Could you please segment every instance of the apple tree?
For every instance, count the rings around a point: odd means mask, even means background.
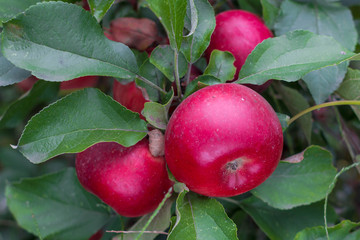
[[[360,107],[360,2],[355,0],[67,0],[0,0],[0,239],[88,240],[133,239],[205,240],[268,239],[274,240],[347,239],[360,239]]]

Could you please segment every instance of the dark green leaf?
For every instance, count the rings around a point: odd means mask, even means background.
[[[87,0],[89,4],[90,10],[93,15],[97,20],[99,23],[106,13],[110,8],[114,2],[114,0]]]
[[[319,1],[315,2],[303,3],[286,0],[281,6],[281,13],[275,26],[276,34],[281,35],[291,31],[300,29],[310,31],[316,34],[331,36],[346,48],[353,51],[357,41],[357,34],[352,16],[349,9],[340,5],[339,3]],[[303,78],[309,88],[316,103],[321,104],[338,88],[346,73],[347,63],[344,63],[337,66],[332,66],[317,70],[306,75]]]
[[[187,0],[147,0],[150,8],[156,15],[159,19],[163,25],[167,33],[168,39],[169,37],[170,44],[173,49],[180,49],[183,38],[184,19],[185,19],[187,7]]]
[[[166,80],[165,77],[160,70],[150,63],[149,59],[147,59],[141,66],[139,71],[140,75],[144,77],[156,85],[162,88]],[[160,95],[159,91],[153,88],[144,82],[138,79],[136,79],[136,84],[141,87],[145,89],[147,93],[150,100],[155,101],[159,101],[160,97]]]
[[[8,21],[14,17],[18,14],[24,11],[29,7],[32,5],[37,4],[35,3],[42,1],[40,0],[25,0],[27,1],[21,0],[10,0],[12,1],[6,0],[0,0],[0,22],[4,22]]]
[[[31,179],[25,179],[18,183],[8,184],[6,190],[7,203],[10,210],[15,217],[20,226],[42,239],[48,239],[67,240],[71,239],[86,240],[106,223],[110,216],[105,206],[93,195],[87,192],[79,183],[74,169],[70,168],[69,169],[53,174]]]
[[[291,82],[299,79],[309,72],[334,64],[338,64],[355,56],[356,55],[343,47],[331,37],[317,35],[308,31],[300,30],[296,30],[279,37],[266,39],[256,47],[248,57],[240,72],[238,83],[243,83],[262,84],[271,79],[276,79]]]
[[[189,96],[201,88],[199,85],[199,84],[203,83],[208,85],[212,85],[221,83],[223,82],[219,79],[211,75],[201,75],[192,81],[188,84],[185,91],[184,98],[188,97]]]
[[[237,0],[238,4],[239,4],[241,9],[252,12],[258,15],[262,14],[261,13],[261,7],[260,0]]]
[[[337,92],[341,97],[347,100],[360,100],[360,70],[357,70],[349,68],[345,78],[343,82],[340,86]],[[352,106],[353,109],[359,119],[360,119],[360,107],[358,106]]]
[[[298,232],[306,228],[322,225],[324,221],[323,213],[324,214],[323,202],[320,202],[305,206],[298,207],[290,210],[279,210],[271,207],[255,197],[251,197],[241,202],[242,207],[253,219],[256,223],[266,234],[270,239],[283,240],[288,240],[293,239]],[[336,218],[333,210],[328,210],[328,221],[330,224],[334,222]]]
[[[59,83],[54,83],[42,81],[37,81],[33,87],[30,92],[28,92],[22,97],[13,103],[8,107],[6,111],[0,118],[0,128],[7,128],[16,127],[20,123],[25,120],[29,113],[33,110],[36,105],[43,103],[47,103],[55,99],[57,95],[59,88]]]
[[[303,154],[303,161],[296,163],[280,162],[274,173],[262,184],[258,187],[252,190],[253,194],[274,208],[283,209],[289,209],[303,205],[307,205],[325,198],[328,189],[336,174],[336,169],[332,164],[332,157],[331,153],[317,146],[311,146],[306,149]]]
[[[81,76],[92,75],[112,76],[122,78],[134,78],[138,70],[134,55],[128,47],[122,44],[108,40],[103,33],[101,28],[91,14],[78,6],[61,2],[45,2],[31,7],[14,19],[4,24],[2,48],[4,56],[17,66],[32,71],[33,74],[39,78],[51,81],[61,81],[73,79]]]
[[[310,107],[308,102],[304,97],[304,96],[294,89],[285,86],[281,84],[273,84],[273,85],[277,91],[281,96],[283,102],[289,110],[292,115],[295,115],[304,110]],[[310,114],[306,114],[297,120],[297,122],[300,126],[309,144],[311,140],[312,130],[312,123],[311,114],[309,113]]]
[[[158,68],[167,78],[173,82],[175,81],[174,68],[175,65],[174,60],[174,52],[169,45],[162,45],[164,46],[159,46],[155,48],[151,54],[150,58],[150,62]],[[187,61],[182,53],[179,53],[178,68],[179,66],[179,77],[182,77],[187,73],[188,67]]]
[[[55,156],[66,153],[75,153],[80,152],[98,142],[108,142],[113,141],[127,147],[135,144],[143,138],[147,133],[146,123],[140,119],[139,114],[133,112],[125,108],[108,96],[96,89],[88,88],[71,94],[48,106],[32,118],[27,125],[18,143],[17,147],[32,163],[41,163]]]
[[[3,56],[1,50],[0,53],[0,86],[4,86],[19,82],[20,82],[30,76],[31,74],[30,72],[23,69],[18,68],[10,62]],[[0,39],[0,47],[1,45],[1,37]]]
[[[229,52],[225,52],[217,50],[212,50],[210,58],[209,63],[206,69],[205,68],[204,74],[211,75],[219,79],[224,83],[229,80],[233,80],[236,70],[234,63],[235,59],[233,55]]]
[[[167,103],[163,105],[159,103],[155,102],[149,102],[145,103],[144,108],[142,112],[143,116],[145,117],[148,122],[157,128],[165,130],[168,122],[168,112],[173,99],[174,95],[172,91],[172,96]]]
[[[181,48],[182,53],[184,54],[186,58],[189,63],[194,63],[199,59],[210,43],[211,35],[215,28],[215,20],[214,11],[212,7],[207,0],[191,0],[194,1],[195,7],[194,9],[190,9],[190,2],[189,0],[187,11],[187,16],[186,20],[190,19],[189,15],[190,15],[191,10],[197,11],[198,19],[195,31],[192,35],[184,37],[183,42]]]
[[[268,27],[272,29],[274,27],[275,21],[278,15],[280,9],[278,7],[275,0],[261,0],[262,8],[263,18],[267,26]]]
[[[214,199],[184,191],[179,194],[176,204],[177,220],[175,225],[168,237],[169,240],[179,239],[186,240],[191,240],[195,239],[200,240],[220,239],[224,240],[229,239],[237,240],[236,231],[236,226],[231,219],[228,218],[221,204]]]
[[[280,123],[282,127],[283,133],[288,127],[288,122],[290,119],[290,117],[288,115],[280,113],[277,113],[277,115],[279,119]]]
[[[359,231],[355,234],[350,234],[353,236],[349,236],[351,230],[355,228],[356,227],[360,226],[360,223],[354,223],[348,220],[346,220],[328,229],[329,235],[329,239],[334,240],[343,240],[347,239],[348,240],[352,239],[354,240],[359,239],[355,236],[360,237],[360,231]],[[295,240],[306,240],[310,239],[323,240],[327,240],[325,229],[322,225],[317,227],[309,228],[302,231],[298,233],[294,239]]]

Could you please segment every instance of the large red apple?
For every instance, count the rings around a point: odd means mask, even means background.
[[[197,91],[181,103],[170,118],[165,135],[165,157],[170,170],[178,181],[185,183],[190,190],[207,196],[226,197],[237,195],[253,189],[267,179],[275,169],[281,157],[283,144],[282,128],[275,112],[263,97],[256,92],[245,86],[232,83],[228,83],[210,86]]]
[[[135,217],[144,215],[155,210],[172,184],[168,177],[164,157],[153,157],[150,152],[148,140],[144,139],[132,147],[127,148],[115,143],[99,143],[78,154],[76,158],[76,170],[80,183],[87,189],[113,208],[117,212],[121,215],[129,217]]]
[[[211,37],[211,41],[209,46],[205,53],[205,57],[209,60],[211,53],[214,49],[231,52],[235,58],[234,66],[236,67],[236,72],[234,80],[238,78],[239,71],[245,62],[248,56],[256,46],[264,40],[273,36],[272,32],[267,28],[262,19],[253,13],[242,10],[229,10],[221,13],[216,16],[216,27]],[[250,87],[256,91],[260,92],[266,89],[271,82],[268,82],[261,86],[255,85],[250,85]]]

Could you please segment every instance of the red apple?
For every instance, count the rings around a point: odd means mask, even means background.
[[[253,13],[242,10],[229,10],[221,13],[216,16],[216,26],[211,38],[211,41],[209,46],[205,53],[205,57],[209,60],[212,50],[217,49],[223,51],[229,51],[234,55],[235,59],[236,74],[235,75],[234,80],[238,78],[239,71],[245,62],[247,57],[257,45],[267,38],[273,37],[272,33],[264,23],[262,19]],[[266,89],[271,82],[268,82],[261,86],[255,85],[248,85],[253,89],[260,92]]]
[[[114,80],[113,91],[113,96],[115,100],[128,109],[134,112],[136,112],[140,114],[140,116],[144,119],[141,114],[141,112],[144,108],[144,104],[149,101],[145,99],[141,90],[136,84],[135,82],[131,82],[127,84],[123,84],[119,82],[116,80]]]
[[[172,184],[168,177],[164,157],[153,157],[150,152],[148,140],[144,139],[132,147],[127,148],[115,143],[108,142],[95,144],[95,145],[78,154],[76,158],[76,170],[80,183],[90,192],[94,194],[111,207],[119,214],[128,217],[135,217],[144,215],[155,210]]]
[[[177,108],[169,120],[165,135],[165,157],[170,170],[178,181],[185,183],[190,190],[207,196],[222,197],[227,197],[241,194],[254,188],[266,180],[276,168],[282,154],[283,140],[282,129],[276,113],[263,97],[256,92],[245,86],[232,83],[227,83],[206,87],[196,92],[183,101]]]
[[[101,228],[99,231],[98,231],[89,238],[89,240],[100,240],[102,238],[103,234],[103,232]]]
[[[97,76],[84,76],[86,77],[81,77],[66,81],[60,83],[60,89],[63,90],[73,90],[80,89],[88,87],[94,87],[96,86],[99,79],[99,77]],[[30,76],[30,77],[18,83],[17,84],[18,88],[25,92],[31,89],[33,86],[39,79],[34,76]]]

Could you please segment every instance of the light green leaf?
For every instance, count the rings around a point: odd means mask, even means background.
[[[0,0],[0,22],[7,22],[18,14],[24,11],[29,7],[41,1],[42,0],[25,0],[27,1],[21,0],[10,0],[12,1],[6,0]]]
[[[71,239],[86,240],[106,223],[110,216],[109,212],[99,199],[86,191],[80,184],[78,180],[74,169],[70,168],[69,169],[53,174],[41,176],[37,178],[25,179],[18,183],[8,184],[6,190],[7,203],[10,210],[15,217],[19,225],[23,228],[39,237],[41,239],[67,240]]]
[[[98,142],[116,142],[127,147],[132,146],[146,136],[147,132],[146,123],[140,119],[139,114],[133,112],[127,109],[97,89],[88,88],[73,93],[46,107],[29,121],[22,134],[17,147],[32,163],[41,163],[55,156],[66,153],[76,153],[82,151]]]
[[[344,80],[337,91],[337,92],[340,96],[346,100],[360,100],[360,70],[357,70],[349,68],[345,78]],[[356,106],[352,106],[352,108],[359,119],[360,119],[360,107]]]
[[[324,221],[323,213],[324,214],[323,202],[320,202],[305,206],[298,207],[290,210],[281,210],[271,207],[255,197],[251,197],[241,202],[241,206],[252,218],[260,228],[270,239],[283,240],[288,240],[293,239],[298,232],[306,228],[322,225]],[[328,221],[333,224],[336,219],[336,216],[334,210],[330,209],[328,211]]]
[[[23,69],[18,68],[10,62],[3,56],[1,50],[0,52],[0,86],[4,86],[20,82],[30,76],[31,74],[30,72]],[[0,39],[0,47],[1,45],[1,37]]]
[[[183,38],[184,19],[185,19],[187,7],[187,0],[147,0],[150,8],[155,14],[163,25],[167,33],[170,43],[171,47],[178,50],[180,49]]]
[[[151,54],[150,58],[150,62],[158,68],[167,78],[173,82],[175,81],[174,68],[175,63],[174,62],[174,52],[169,45],[164,45],[162,46],[160,45],[154,49]],[[179,53],[179,58],[178,62],[179,70],[179,77],[182,77],[187,73],[188,67],[187,61],[182,53]]]
[[[97,20],[99,23],[106,13],[110,8],[114,2],[114,0],[87,0],[89,4],[90,10],[93,15]]]
[[[42,81],[37,81],[33,87],[30,92],[28,92],[22,97],[10,105],[5,112],[0,118],[0,128],[7,128],[16,127],[20,123],[25,120],[28,115],[34,108],[36,106],[41,103],[47,103],[55,99],[59,90],[59,83],[54,83]]]
[[[91,14],[77,5],[60,2],[47,2],[45,3],[40,3],[31,7],[14,19],[4,24],[4,29],[2,33],[2,50],[5,57],[18,67],[32,71],[32,74],[41,79],[52,81],[61,81],[68,80],[87,75],[95,75],[110,76],[122,78],[134,78],[138,70],[134,55],[128,47],[122,44],[108,40],[103,33],[103,31]]]
[[[348,240],[352,239],[355,240],[359,238],[355,238],[360,236],[360,231],[354,232],[356,233],[350,235],[350,231],[356,227],[360,226],[360,223],[354,223],[348,220],[346,220],[328,229],[329,233],[329,239],[334,240]],[[295,240],[307,240],[311,239],[322,240],[327,240],[325,229],[322,225],[317,227],[309,228],[302,231],[298,233],[294,239]]]
[[[212,7],[207,0],[190,0],[188,4],[187,13],[187,17],[185,23],[190,22],[192,18],[189,17],[191,11],[197,11],[198,18],[197,22],[195,26],[195,31],[192,35],[184,37],[183,42],[181,48],[182,53],[184,54],[186,58],[189,63],[193,63],[197,61],[201,56],[207,48],[210,42],[211,35],[215,28],[215,16],[214,11]],[[190,4],[191,1],[194,1],[195,8],[191,9]],[[193,27],[194,22],[190,25]],[[191,13],[191,17],[193,16]]]
[[[283,209],[289,209],[303,205],[307,205],[325,198],[328,189],[336,174],[336,169],[332,164],[332,157],[331,153],[317,146],[311,146],[306,149],[303,154],[303,161],[296,163],[280,162],[274,173],[261,185],[251,191],[253,194],[274,208]]]
[[[143,115],[149,123],[157,128],[165,130],[168,122],[168,112],[172,102],[174,95],[172,91],[172,95],[165,105],[155,102],[146,102],[144,106],[144,108],[142,112]]]
[[[214,199],[184,191],[179,194],[176,204],[176,209],[177,219],[175,225],[169,234],[168,240],[180,239],[185,240],[215,240],[220,239],[225,240],[229,239],[233,240],[237,240],[236,230],[236,226],[233,222],[226,214],[222,205]]]
[[[207,67],[204,72],[204,74],[211,75],[221,80],[222,84],[229,80],[233,80],[236,70],[236,69],[234,65],[235,59],[233,55],[229,52],[225,52],[217,50],[212,50],[210,58],[209,63]]]
[[[301,30],[297,30],[278,37],[266,39],[256,47],[248,57],[245,63],[240,71],[238,83],[262,84],[271,79],[276,79],[291,82],[296,81],[308,73],[315,70],[328,66],[341,63],[355,56],[356,55],[343,47],[331,37],[317,35],[307,31]]]

